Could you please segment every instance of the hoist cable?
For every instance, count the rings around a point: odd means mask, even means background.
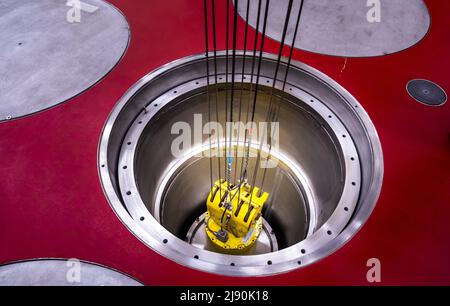
[[[238,125],[237,144],[235,152],[235,157],[234,174],[233,181],[237,183],[236,181],[237,173],[237,166],[238,150],[240,139],[240,133],[241,129],[240,128],[242,112],[242,103],[244,88],[244,81],[246,62],[247,43],[248,33],[248,23],[250,3],[250,0],[247,0],[245,20],[245,24],[243,50],[242,62],[241,81],[241,87],[239,101]]]
[[[218,173],[220,185],[222,183],[221,172],[221,162],[220,155],[221,157],[220,150],[220,142],[221,144],[220,137],[220,133],[218,132],[219,126],[219,95],[218,74],[217,51],[216,23],[215,4],[215,0],[211,0],[212,27],[213,37],[213,46],[214,68],[214,79],[216,95],[215,96],[215,105],[216,121],[217,127],[216,125],[217,145],[217,151]],[[219,187],[219,195],[222,199],[222,191]],[[212,122],[210,122],[211,127]],[[212,156],[209,157],[212,159]]]
[[[271,125],[269,121],[270,117],[273,116],[272,113],[274,111],[273,106],[273,92],[277,81],[280,64],[285,43],[286,36],[290,18],[293,0],[289,0],[288,8],[286,14],[282,35],[282,37],[277,59],[272,85],[270,92],[269,101],[269,105],[267,109],[265,122],[268,124],[266,128],[263,132],[263,136],[260,139],[260,143],[259,148],[257,152],[257,158],[253,175],[253,179],[251,185],[251,190],[250,203],[252,202],[254,187],[255,189],[256,180],[261,161],[261,155],[264,139],[266,136],[266,129],[270,129]],[[269,5],[267,2],[266,10]]]
[[[293,54],[295,44],[297,37],[299,27],[302,13],[305,0],[302,0],[299,9],[296,21],[295,29],[294,32],[291,45],[290,46],[290,50],[288,60],[286,67],[285,74],[281,90],[284,92],[286,87],[288,76],[290,70]],[[274,117],[273,122],[277,122],[279,117],[280,105],[279,103],[278,105],[275,114],[275,119]],[[270,138],[269,146],[268,159],[270,159],[272,146],[272,140],[274,136],[273,133]],[[267,167],[264,169],[264,173],[262,178],[261,189],[263,189],[264,184],[266,175]]]
[[[205,51],[206,63],[207,85],[206,90],[208,105],[208,119],[210,123],[211,121],[211,108],[210,91],[209,93],[210,85],[210,78],[209,55],[209,41],[208,18],[208,11],[207,0],[204,0],[204,17],[205,39]],[[212,151],[212,146],[211,137],[209,137],[209,152],[210,157],[209,159],[210,175],[210,179],[211,191],[213,188],[213,167],[211,155]]]
[[[230,117],[229,126],[229,151],[227,156],[228,168],[227,176],[228,186],[228,190],[231,190],[231,174],[233,158],[232,152],[233,132],[234,134],[233,121],[234,98],[235,88],[236,61],[236,51],[237,29],[237,19],[239,0],[235,0],[234,8],[233,23],[233,37],[232,62],[231,85],[230,110],[229,119]]]
[[[249,93],[249,97],[247,105],[246,118],[246,125],[244,139],[244,157],[241,164],[240,177],[241,182],[245,180],[247,176],[247,171],[249,159],[249,154],[250,142],[247,150],[247,139],[249,135],[249,130],[248,128],[250,111],[250,107],[253,95],[253,82],[256,62],[257,46],[258,42],[260,21],[262,4],[262,0],[259,0],[258,3],[256,29],[253,47],[253,54],[252,58],[251,71]],[[250,136],[252,136],[252,132],[250,129]],[[248,27],[248,23],[247,21],[246,27]],[[251,140],[249,138],[249,143]]]

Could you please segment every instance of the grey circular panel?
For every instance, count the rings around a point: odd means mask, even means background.
[[[36,260],[12,263],[0,267],[0,285],[3,286],[141,286],[141,283],[130,277],[116,271],[99,265],[72,260],[41,259],[43,260]]]
[[[303,0],[305,1],[295,47],[317,53],[347,57],[368,57],[389,54],[404,50],[418,43],[427,34],[430,24],[430,17],[426,6],[423,0],[400,0],[378,1],[354,0]],[[280,42],[289,0],[272,0],[270,3],[266,35]],[[291,44],[301,0],[294,0],[289,29],[287,33],[286,43]],[[249,24],[255,28],[258,6],[258,1],[250,1],[250,9]],[[239,14],[245,18],[246,13],[247,1],[241,0],[238,6]],[[380,14],[376,13],[376,8],[372,3],[380,3]],[[263,0],[261,19],[267,2]]]
[[[439,106],[444,104],[447,100],[447,95],[445,91],[441,87],[434,83],[430,81],[421,79],[417,79],[415,80],[411,80],[407,85],[407,90],[411,97],[417,101],[426,105],[433,106]]]
[[[13,119],[41,111],[65,101],[79,94],[93,85],[106,75],[119,61],[127,48],[130,36],[128,24],[122,13],[106,2],[99,0],[82,0],[80,8],[69,6],[65,0],[20,0],[3,0],[0,4],[0,41],[2,42],[0,50],[0,121]]]

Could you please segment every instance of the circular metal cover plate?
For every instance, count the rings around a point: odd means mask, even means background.
[[[23,0],[19,1],[5,0],[0,3],[0,41],[2,42],[0,50],[0,121],[13,119],[35,113],[54,106],[79,94],[98,82],[118,63],[127,48],[130,36],[128,23],[123,15],[114,7],[102,0],[83,0],[80,7],[67,6],[70,2],[59,0]]]
[[[411,97],[417,101],[426,105],[433,106],[439,106],[444,104],[447,100],[447,95],[445,91],[441,87],[434,83],[427,80],[418,79],[412,80],[407,84],[407,90]]]
[[[5,286],[141,286],[142,284],[134,279],[117,271],[95,264],[73,260],[41,259],[43,260],[37,260],[18,262],[0,266],[0,285]]]
[[[423,0],[392,0],[388,1],[342,0],[305,0],[297,37],[295,43],[295,47],[308,51],[329,55],[349,57],[368,57],[389,54],[404,50],[416,44],[427,34],[430,24],[430,16]],[[272,0],[270,3],[266,35],[278,41],[281,40],[289,0]],[[289,28],[286,38],[286,43],[291,45],[301,0],[294,0]],[[252,27],[256,26],[258,6],[258,1],[250,1],[249,23]],[[238,7],[238,12],[244,19],[246,15],[247,1],[240,0]],[[262,1],[261,17],[263,21],[266,1]]]

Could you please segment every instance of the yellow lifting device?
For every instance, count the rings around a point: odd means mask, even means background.
[[[250,185],[244,182],[236,186],[230,186],[229,189],[227,180],[218,180],[214,185],[207,199],[206,228],[207,235],[213,244],[224,250],[233,251],[243,251],[251,246],[257,241],[262,229],[262,224],[261,211],[270,194],[266,192],[259,195],[260,191],[258,187],[252,189]],[[249,193],[253,192],[253,196]]]

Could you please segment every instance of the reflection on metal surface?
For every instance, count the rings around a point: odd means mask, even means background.
[[[38,1],[30,0],[3,0],[0,5],[0,40],[2,44],[0,50],[0,71],[2,75],[0,82],[0,121],[14,119],[47,109],[65,101],[83,92],[104,77],[119,61],[127,48],[129,39],[129,27],[125,18],[118,10],[103,0],[82,0],[87,4],[95,6],[97,10],[91,13],[82,9],[79,22],[72,23],[67,20],[67,15],[71,8],[63,1],[42,0]]]
[[[271,196],[263,213],[264,219],[272,229],[274,237],[264,241],[276,241],[278,247],[263,247],[252,254],[242,255],[223,254],[206,247],[202,239],[191,234],[203,224],[197,220],[205,211],[205,200],[210,190],[208,159],[197,154],[208,148],[202,146],[202,139],[180,157],[170,155],[172,139],[171,128],[174,122],[184,121],[192,126],[194,114],[207,114],[205,63],[205,56],[195,56],[173,62],[148,75],[131,88],[118,103],[106,123],[99,147],[99,171],[105,192],[113,208],[128,228],[146,244],[161,254],[179,263],[193,268],[220,274],[240,276],[253,275],[268,275],[288,271],[314,262],[334,252],[352,237],[367,219],[374,207],[380,191],[383,173],[383,162],[380,144],[374,127],[359,103],[339,85],[321,73],[296,61],[290,71],[285,92],[277,85],[275,91],[276,100],[280,107],[280,145],[272,154],[280,162],[278,167],[267,172],[267,185]],[[263,121],[269,95],[266,86],[275,68],[276,58],[266,54],[262,61],[259,98],[255,122]],[[218,58],[218,98],[221,102],[229,86],[223,76],[226,60],[223,51]],[[242,77],[237,75],[235,80],[243,91],[243,102],[248,100],[246,94],[250,78],[247,70]],[[243,58],[239,51],[236,65],[241,66]],[[286,67],[283,62],[279,70],[281,76]],[[219,109],[220,118],[224,119],[223,110]],[[255,162],[250,161],[249,168],[254,167]],[[256,149],[259,144],[251,144]]]
[[[446,103],[447,99],[447,95],[443,88],[436,84],[430,81],[421,79],[415,79],[417,80],[412,80],[408,82],[407,87],[407,91],[412,98],[421,103],[430,106],[440,106]]]
[[[371,13],[372,5],[368,6],[366,1],[344,0],[305,0],[303,12],[295,47],[317,53],[347,57],[362,57],[379,56],[398,52],[415,45],[427,34],[431,21],[427,8],[423,0],[397,0],[381,1],[379,22],[368,17]],[[270,3],[266,35],[278,41],[281,40],[283,25],[289,0],[277,0]],[[256,27],[257,9],[257,1],[249,1],[251,5],[250,10],[249,23],[252,27]],[[245,17],[247,1],[239,1],[238,10],[241,17]],[[296,14],[300,6],[300,0],[294,0],[292,17]],[[288,31],[286,41],[290,43],[293,35],[293,31]],[[291,18],[289,29],[295,28],[295,18]],[[263,11],[267,1],[263,1]]]

